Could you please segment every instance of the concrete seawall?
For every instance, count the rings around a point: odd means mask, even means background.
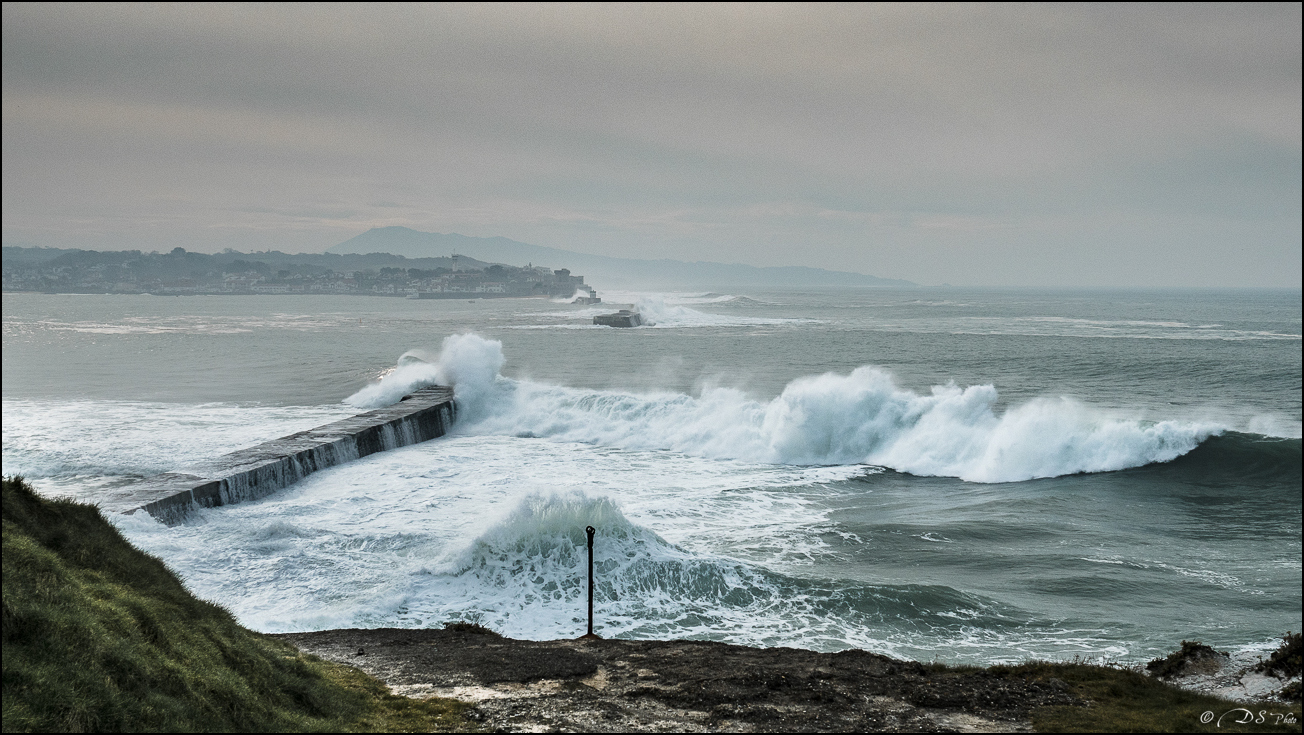
[[[213,507],[261,498],[298,481],[314,472],[378,452],[419,443],[444,435],[450,429],[457,413],[451,388],[437,386],[417,390],[397,404],[237,451],[183,470],[158,475],[130,488],[127,494],[114,498],[106,509],[129,513],[143,510],[169,526],[180,522],[196,507]]]

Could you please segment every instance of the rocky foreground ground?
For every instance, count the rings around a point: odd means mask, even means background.
[[[785,648],[759,649],[700,641],[567,640],[538,642],[506,639],[485,630],[327,630],[278,636],[311,654],[357,667],[390,685],[396,695],[450,697],[477,704],[473,715],[484,729],[504,731],[714,731],[733,732],[818,731],[1008,732],[1030,730],[1029,712],[1038,706],[1079,704],[1060,680],[1039,681],[900,661],[863,651],[824,653]]]

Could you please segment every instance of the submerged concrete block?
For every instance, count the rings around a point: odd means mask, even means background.
[[[296,482],[311,473],[382,451],[422,442],[445,435],[457,415],[452,388],[437,386],[420,389],[396,404],[234,452],[183,470],[157,475],[102,504],[103,509],[134,514],[138,509],[169,525],[179,523],[197,507],[214,507],[260,498]]]

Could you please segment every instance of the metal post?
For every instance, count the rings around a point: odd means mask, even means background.
[[[593,545],[595,530],[593,526],[586,526],[588,557],[588,622],[587,637],[593,637],[593,591],[594,587],[593,574]]]

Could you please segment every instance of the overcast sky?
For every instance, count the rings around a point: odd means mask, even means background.
[[[918,5],[602,6],[89,6],[3,4],[3,243],[69,247],[317,252],[381,224],[512,239],[591,253],[851,270],[934,285],[1299,286],[1301,262],[1301,5],[922,6]]]

